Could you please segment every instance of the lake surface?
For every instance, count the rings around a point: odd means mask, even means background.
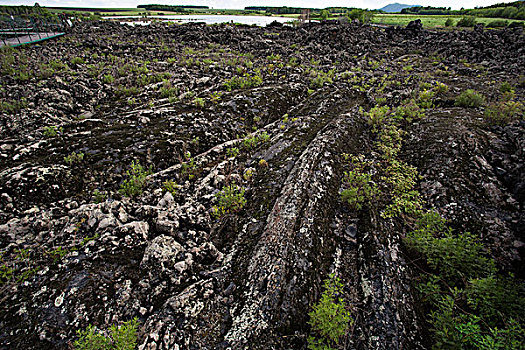
[[[168,15],[166,16],[148,16],[147,18],[143,18],[140,16],[114,16],[102,17],[106,19],[116,20],[129,19],[129,21],[123,21],[120,23],[126,23],[134,25],[146,25],[152,22],[152,20],[171,21],[179,23],[200,22],[204,22],[208,24],[231,23],[240,23],[250,25],[265,26],[274,21],[277,21],[281,23],[290,22],[294,18],[261,16],[244,16],[222,15]]]

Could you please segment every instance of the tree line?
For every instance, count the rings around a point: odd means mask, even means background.
[[[432,15],[461,15],[482,17],[501,18],[523,20],[525,20],[525,1],[518,1],[510,3],[501,3],[485,7],[480,7],[472,9],[451,10],[451,8],[426,6],[427,7],[416,7],[401,9],[401,14]]]

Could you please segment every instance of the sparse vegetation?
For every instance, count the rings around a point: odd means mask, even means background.
[[[142,166],[139,161],[133,160],[130,166],[130,169],[126,171],[127,179],[123,181],[120,187],[119,193],[125,196],[134,197],[142,194],[143,188],[146,183],[146,179],[148,175],[152,174],[151,168],[147,169]]]
[[[238,156],[240,152],[239,148],[235,147],[232,147],[227,149],[227,157],[230,158]]]
[[[242,76],[235,76],[225,82],[224,85],[227,91],[231,91],[235,89],[244,89],[256,87],[262,84],[263,81],[261,75],[257,74],[254,75],[246,74]]]
[[[482,107],[485,103],[485,98],[479,93],[471,89],[468,89],[464,91],[456,98],[455,105],[458,106],[472,108]]]
[[[324,290],[318,303],[313,306],[313,311],[309,312],[310,319],[308,323],[311,327],[311,334],[308,338],[308,348],[314,350],[321,350],[332,349],[338,346],[342,337],[344,336],[352,324],[349,310],[343,298],[343,284],[339,278],[332,274],[324,282]]]
[[[169,192],[174,196],[175,196],[179,187],[174,180],[167,180],[163,182],[163,189],[168,192]]]
[[[428,8],[419,14],[391,15],[378,12],[369,20],[365,11],[343,8],[312,9],[309,17],[329,20],[321,25],[296,23],[297,29],[274,24],[264,29],[230,24],[205,26],[156,23],[148,27],[122,27],[109,23],[75,23],[75,29],[60,38],[25,47],[0,49],[0,265],[2,342],[13,348],[59,346],[86,348],[126,348],[112,332],[111,323],[138,315],[147,322],[129,338],[128,347],[181,347],[232,346],[327,349],[419,347],[415,339],[426,337],[423,345],[437,349],[523,349],[524,295],[519,240],[524,80],[521,52],[523,34],[510,28],[520,21],[508,18],[493,25],[508,30],[456,29],[456,22],[470,13],[424,16]],[[421,32],[417,22],[406,28],[376,28],[349,22],[347,18],[404,25],[420,17],[423,26],[450,27]],[[332,275],[321,283],[327,271],[336,271],[346,284]],[[286,8],[305,18],[308,10]],[[144,9],[142,21],[154,21]],[[355,327],[349,313],[356,308]],[[478,17],[483,25],[495,19]],[[426,312],[427,322],[418,319]]]
[[[247,201],[244,196],[245,190],[244,188],[239,187],[235,184],[230,184],[232,185],[224,186],[222,190],[216,194],[216,198],[219,203],[213,207],[213,214],[217,219],[227,214],[235,213],[241,210],[245,205]]]
[[[137,330],[139,323],[137,318],[134,319],[123,323],[121,326],[112,325],[108,336],[105,335],[92,325],[90,325],[84,330],[77,331],[79,339],[74,344],[76,350],[134,350],[137,342]]]
[[[203,98],[195,98],[193,102],[196,107],[203,108],[205,106],[205,102]]]
[[[102,83],[108,84],[112,84],[115,80],[115,79],[112,74],[108,74],[104,75],[102,81],[104,82]]]
[[[104,202],[107,198],[107,194],[104,192],[102,192],[97,189],[96,188],[93,192],[93,199],[94,203],[100,203]]]
[[[246,136],[244,140],[243,139],[243,144],[244,148],[248,149],[248,150],[256,148],[260,143],[264,143],[268,141],[270,137],[266,132],[262,132],[262,133],[251,135]]]
[[[79,153],[73,152],[69,155],[64,157],[64,161],[70,165],[70,166],[76,163],[80,163],[83,161],[84,157],[84,153],[80,152]]]
[[[485,110],[484,114],[484,118],[487,123],[491,125],[505,125],[515,120],[524,119],[525,110],[525,106],[521,102],[515,101],[499,101],[501,102],[494,103],[488,106]]]
[[[343,183],[345,188],[341,194],[342,200],[348,203],[353,209],[360,210],[362,209],[364,205],[369,205],[376,200],[380,193],[377,185],[372,180],[372,175],[368,172],[371,166],[371,163],[364,160],[363,156],[353,156],[345,155],[347,159],[350,159],[351,170],[344,173]]]
[[[63,127],[51,126],[47,127],[44,127],[43,134],[44,136],[48,138],[52,138],[58,136],[58,135],[63,133]]]

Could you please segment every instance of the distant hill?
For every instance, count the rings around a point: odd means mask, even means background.
[[[417,7],[421,7],[421,5],[410,5],[404,4],[395,3],[384,6],[385,7],[378,9],[381,11],[388,13],[394,13],[401,12],[402,9],[407,8]]]

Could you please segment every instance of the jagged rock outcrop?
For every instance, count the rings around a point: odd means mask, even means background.
[[[0,228],[1,276],[0,347],[32,349],[71,349],[79,331],[92,323],[101,329],[138,317],[138,349],[303,349],[307,346],[309,311],[322,295],[322,281],[332,272],[340,276],[353,322],[339,347],[349,349],[423,349],[431,347],[424,311],[412,282],[418,272],[402,240],[411,228],[410,218],[384,218],[376,207],[354,210],[340,198],[345,170],[344,153],[379,159],[373,122],[363,113],[375,106],[397,107],[411,98],[424,106],[424,118],[403,122],[401,159],[419,170],[418,188],[428,208],[434,208],[458,230],[477,232],[501,270],[523,277],[524,235],[524,122],[518,118],[504,126],[487,126],[482,109],[453,106],[457,94],[468,88],[479,90],[491,104],[501,99],[498,85],[489,81],[508,81],[516,92],[511,101],[523,101],[523,83],[517,74],[525,69],[524,38],[521,30],[432,32],[419,28],[385,28],[330,23],[265,28],[191,25],[129,27],[110,22],[82,23],[62,39],[8,53],[28,64],[28,81],[9,73],[1,76],[1,97],[7,101],[0,113]],[[245,206],[217,217],[218,194],[231,183],[244,189]],[[130,178],[132,161],[140,161],[147,173],[139,195],[128,198],[119,189]],[[423,100],[439,81],[447,88]],[[40,90],[34,96],[27,86]],[[78,56],[84,63],[71,63]]]

